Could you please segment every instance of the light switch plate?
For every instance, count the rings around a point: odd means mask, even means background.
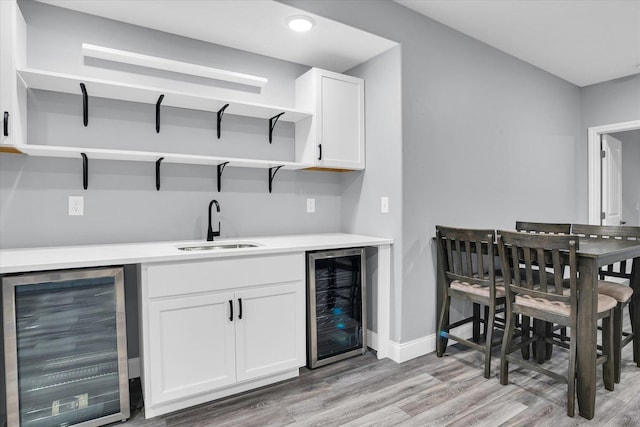
[[[84,200],[83,196],[68,196],[68,216],[84,216]]]
[[[307,198],[306,201],[306,212],[309,213],[315,213],[315,199],[313,198]]]
[[[386,214],[390,213],[389,212],[389,199],[387,196],[383,196],[382,198],[381,196],[381,203],[380,207],[381,213]]]

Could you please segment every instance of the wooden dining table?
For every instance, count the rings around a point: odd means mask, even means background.
[[[593,419],[595,412],[597,340],[597,326],[598,274],[600,267],[622,261],[633,259],[632,272],[630,285],[634,291],[629,307],[631,313],[640,308],[640,241],[635,241],[611,239],[596,239],[579,237],[578,260],[578,302],[577,321],[578,325],[576,385],[579,414],[586,419]],[[640,315],[636,316],[632,314],[632,328],[635,333],[640,333]],[[640,340],[634,340],[634,355],[640,355],[640,348],[637,344]],[[439,274],[437,281],[445,280]],[[441,309],[438,303],[438,314]]]
[[[634,291],[629,307],[631,314],[640,306],[640,241],[627,241],[612,239],[591,239],[581,237],[579,241],[578,260],[578,302],[577,321],[578,325],[576,387],[579,413],[583,418],[592,419],[595,412],[596,376],[597,318],[596,314],[598,297],[598,271],[600,267],[625,260],[633,259],[632,274],[630,281],[630,285]],[[640,316],[631,315],[632,328],[635,333],[640,333]],[[640,347],[635,343],[640,341],[634,339],[634,354],[640,355]]]

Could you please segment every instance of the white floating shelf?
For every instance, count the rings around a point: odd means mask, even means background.
[[[25,144],[19,149],[26,154],[34,156],[74,158],[81,159],[81,153],[85,153],[89,160],[112,160],[154,162],[163,157],[163,163],[210,165],[215,166],[227,162],[229,167],[260,168],[264,169],[281,166],[288,170],[297,170],[310,167],[310,164],[282,161],[219,157],[199,155],[138,151],[103,149],[79,147],[67,147]]]
[[[156,104],[160,95],[165,95],[161,105],[205,111],[216,112],[226,104],[230,104],[224,114],[228,114],[267,119],[284,112],[279,121],[296,122],[312,116],[310,112],[302,111],[283,107],[221,99],[189,92],[168,90],[162,88],[125,83],[33,69],[17,70],[19,74],[29,88],[81,95],[80,82],[85,84],[89,98],[96,97],[151,104]]]

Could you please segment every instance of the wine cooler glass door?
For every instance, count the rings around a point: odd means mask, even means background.
[[[126,339],[124,333],[124,311],[122,269],[95,269],[3,278],[3,295],[5,327],[5,347],[7,351],[7,389],[9,425],[18,425],[22,427],[86,425],[98,425],[127,418],[129,414],[128,401],[128,381],[126,367]]]
[[[364,249],[352,249],[343,251],[315,252],[309,254],[309,354],[309,367],[315,367],[358,354],[363,354],[366,348],[366,322],[364,274]]]

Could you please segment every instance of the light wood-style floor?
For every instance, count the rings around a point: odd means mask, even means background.
[[[501,386],[498,379],[499,351],[495,350],[491,380],[483,379],[481,366],[482,356],[479,352],[450,346],[445,357],[437,358],[434,353],[400,364],[387,360],[377,360],[373,352],[314,370],[303,369],[299,378],[145,421],[142,411],[136,411],[125,427],[283,426],[538,426],[640,426],[640,370],[632,361],[631,344],[624,349],[622,379],[613,392],[604,390],[599,367],[595,418],[589,421],[577,415],[573,419],[566,415],[566,385],[541,375],[514,366],[510,371],[510,385]],[[555,348],[552,363],[562,373],[567,364],[567,351]]]

